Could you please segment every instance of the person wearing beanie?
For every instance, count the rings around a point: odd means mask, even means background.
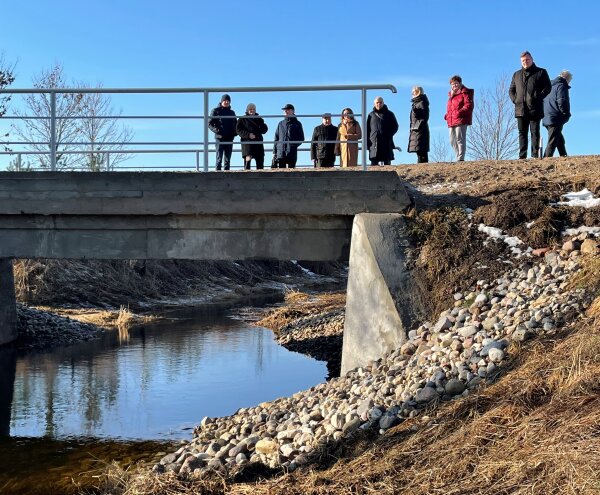
[[[215,134],[216,162],[216,170],[220,171],[223,165],[224,170],[229,170],[233,146],[233,140],[236,135],[236,126],[237,122],[236,115],[230,105],[231,99],[228,94],[223,94],[219,105],[211,111],[208,127]]]
[[[333,167],[335,162],[335,153],[338,131],[337,127],[332,125],[330,112],[322,115],[322,124],[314,128],[311,144],[311,158],[315,168],[328,167]]]
[[[544,113],[543,124],[546,128],[548,132],[548,139],[544,157],[552,157],[556,148],[560,156],[567,156],[565,141],[564,137],[562,133],[563,127],[569,120],[571,116],[570,109],[570,99],[569,95],[570,83],[573,76],[568,70],[563,70],[552,82],[552,87],[550,93],[544,100]]]

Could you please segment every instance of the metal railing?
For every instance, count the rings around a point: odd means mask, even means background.
[[[315,92],[360,91],[361,101],[361,112],[353,114],[361,119],[362,141],[343,141],[359,144],[363,169],[367,169],[367,90],[388,90],[396,94],[396,88],[389,84],[364,85],[285,86],[260,87],[206,88],[124,88],[120,89],[100,88],[0,89],[0,95],[5,94],[15,95],[20,94],[47,94],[50,98],[50,114],[46,116],[5,115],[0,120],[29,120],[42,119],[50,121],[49,141],[9,141],[1,142],[5,147],[14,146],[48,146],[48,151],[38,151],[34,150],[16,151],[11,149],[0,151],[0,155],[12,155],[17,157],[17,168],[22,168],[22,155],[50,155],[50,171],[57,170],[57,156],[75,154],[85,155],[94,154],[102,155],[107,170],[111,170],[111,155],[150,153],[194,153],[196,158],[196,170],[200,171],[200,154],[203,154],[203,171],[209,171],[209,161],[210,145],[214,145],[218,142],[209,140],[209,95],[220,93]],[[203,141],[132,141],[120,142],[116,141],[98,142],[72,141],[60,142],[57,136],[57,121],[71,119],[109,119],[122,120],[145,119],[194,119],[203,121]],[[82,95],[87,94],[187,94],[198,94],[203,96],[203,115],[57,115],[57,95],[62,94]],[[88,146],[143,146],[138,149],[121,148],[109,149],[59,150],[59,145]],[[199,146],[195,149],[153,149],[145,147],[160,146]],[[297,118],[321,117],[322,114],[299,114]],[[279,141],[279,143],[305,144],[313,141]],[[260,115],[262,119],[276,118],[281,119],[282,115]],[[182,168],[165,166],[157,167],[123,167],[118,168]],[[220,116],[217,118],[249,118],[243,115],[232,117]],[[258,141],[243,141],[238,144],[256,144]],[[276,141],[262,141],[263,144],[274,144]],[[307,151],[307,149],[298,147],[298,151]],[[341,115],[332,113],[333,118]]]

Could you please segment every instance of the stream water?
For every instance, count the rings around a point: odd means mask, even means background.
[[[135,328],[126,333],[109,332],[102,339],[62,348],[18,354],[9,350],[0,351],[0,494],[77,493],[77,484],[88,487],[94,475],[113,459],[126,463],[141,459],[149,460],[173,448],[173,442],[191,438],[193,428],[205,416],[232,415],[239,407],[248,407],[308,388],[324,380],[327,374],[326,365],[302,355],[290,352],[276,344],[272,332],[225,316],[211,316],[204,313],[183,319]]]

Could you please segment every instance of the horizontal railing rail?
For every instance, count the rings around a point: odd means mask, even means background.
[[[56,88],[6,89],[0,90],[0,94],[45,94],[50,96],[50,115],[3,115],[2,120],[14,121],[43,120],[50,121],[50,141],[24,140],[20,141],[10,140],[0,142],[5,147],[5,151],[0,151],[0,155],[17,156],[17,169],[22,168],[22,156],[35,155],[50,155],[50,170],[57,170],[57,160],[64,155],[92,155],[102,157],[104,170],[111,170],[111,157],[137,154],[192,153],[196,156],[196,170],[200,171],[200,154],[202,154],[204,171],[208,171],[209,154],[216,151],[215,144],[230,144],[234,145],[253,144],[274,145],[276,141],[217,141],[209,139],[209,121],[212,117],[209,113],[209,95],[216,93],[316,92],[333,91],[361,91],[361,112],[352,114],[362,122],[363,136],[360,141],[318,141],[319,144],[349,143],[357,144],[362,157],[363,169],[367,168],[367,146],[366,125],[367,105],[366,92],[370,90],[386,90],[396,93],[396,88],[389,84],[357,85],[283,86],[248,87],[174,88]],[[103,120],[170,119],[190,119],[202,121],[203,139],[199,141],[84,141],[60,140],[57,134],[57,122],[78,119]],[[187,94],[203,94],[203,115],[58,115],[56,97],[62,94]],[[244,119],[248,118],[281,119],[281,115],[255,115],[218,116],[217,119]],[[297,151],[309,151],[310,148],[300,147],[305,144],[315,144],[314,141],[279,140],[278,143],[299,145]],[[48,150],[31,149],[15,151],[7,148],[10,146],[48,147]],[[193,146],[201,149],[156,149],[155,146]],[[317,118],[324,114],[296,114],[295,118]],[[106,149],[111,146],[116,147],[147,146],[152,148],[130,149]],[[90,149],[77,149],[59,150],[59,145],[74,147],[93,147]],[[128,167],[119,164],[122,169],[148,168],[144,166]],[[166,169],[182,167],[156,166],[154,168]],[[341,117],[341,114],[329,114],[333,117]],[[232,151],[241,151],[237,147]]]

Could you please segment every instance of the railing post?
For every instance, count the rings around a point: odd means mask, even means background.
[[[367,169],[367,126],[366,124],[367,120],[367,116],[366,89],[362,87],[361,92],[361,100],[362,128],[362,158],[363,170],[366,171]]]
[[[196,171],[199,172],[200,170],[200,154],[199,150],[196,150],[195,154],[196,158]]]
[[[17,171],[19,171],[20,172],[22,168],[22,157],[21,153],[18,153],[17,158]]]
[[[109,152],[105,152],[106,169],[107,171],[111,171],[110,157],[110,153]]]
[[[50,109],[51,113],[50,118],[51,118],[50,127],[50,167],[51,171],[56,171],[56,149],[57,145],[56,140],[56,92],[51,90],[50,95]]]
[[[208,131],[208,124],[209,110],[208,108],[209,104],[208,96],[208,91],[204,90],[203,95],[204,93],[204,108],[203,129],[204,151],[203,159],[204,165],[204,171],[208,173],[208,142],[209,138]]]

